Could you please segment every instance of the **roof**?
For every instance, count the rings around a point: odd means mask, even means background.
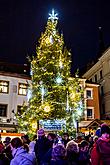
[[[103,120],[95,119],[91,121],[81,121],[79,124],[79,128],[86,128],[99,126],[104,123],[106,123],[109,127],[110,125],[110,120]]]

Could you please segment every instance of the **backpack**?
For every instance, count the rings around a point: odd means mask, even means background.
[[[103,165],[103,162],[101,158],[101,155],[98,149],[98,144],[96,143],[94,143],[93,148],[92,147],[90,155],[91,157],[91,165]],[[100,143],[101,143],[101,142],[100,141]]]

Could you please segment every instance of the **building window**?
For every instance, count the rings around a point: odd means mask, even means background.
[[[105,112],[105,104],[102,104],[102,113],[104,116]]]
[[[100,72],[100,79],[102,79],[102,69]]]
[[[9,82],[8,81],[4,81],[0,80],[0,93],[8,93],[9,91]]]
[[[7,115],[7,105],[4,104],[0,104],[0,117],[6,117]]]
[[[92,108],[88,108],[87,111],[87,119],[93,119],[93,109]]]
[[[101,96],[104,96],[104,89],[102,85],[101,88]]]
[[[23,83],[19,83],[19,87],[18,92],[19,95],[25,95],[26,96],[27,95],[28,85]]]
[[[18,115],[21,115],[21,110],[22,106],[18,105],[17,107],[17,111]]]
[[[95,75],[95,82],[97,82],[97,75]]]
[[[88,99],[92,99],[93,98],[92,89],[87,89],[86,92],[86,96]]]

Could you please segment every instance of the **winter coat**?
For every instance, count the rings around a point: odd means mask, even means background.
[[[110,165],[110,139],[105,139],[101,137],[97,140],[96,145],[97,143],[97,149],[100,154],[100,157],[102,161],[102,164],[101,165],[103,164],[104,165]],[[94,159],[97,159],[95,155],[96,154],[93,155]],[[93,164],[95,165],[99,165],[100,164]]]
[[[40,165],[40,162],[42,162],[44,156],[48,151],[50,148],[49,144],[48,146],[49,140],[44,136],[42,137],[40,137],[40,138],[36,140],[36,143],[34,148],[36,157]]]
[[[16,153],[14,157],[11,161],[10,165],[35,165],[35,156],[33,154],[27,153],[21,146],[19,149],[18,147]]]

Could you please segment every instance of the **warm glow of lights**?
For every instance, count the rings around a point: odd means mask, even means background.
[[[47,112],[51,111],[50,110],[50,106],[48,105],[44,107],[44,111]]]
[[[74,99],[75,97],[75,93],[73,91],[70,95],[71,99]]]

